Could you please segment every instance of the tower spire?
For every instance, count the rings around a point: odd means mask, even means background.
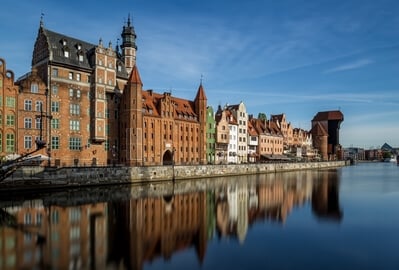
[[[41,12],[40,21],[40,27],[43,27],[44,25],[44,20],[43,22],[44,14],[45,13]]]
[[[122,52],[122,58],[125,64],[126,68],[129,74],[136,62],[136,53],[137,47],[135,42],[136,40],[136,34],[134,30],[134,28],[131,24],[130,14],[129,12],[127,24],[123,26],[123,29],[121,34],[122,40],[121,48]]]

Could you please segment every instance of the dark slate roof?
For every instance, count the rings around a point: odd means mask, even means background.
[[[70,65],[74,66],[78,68],[92,69],[92,63],[90,63],[90,55],[94,53],[95,45],[89,43],[81,40],[48,30],[48,29],[43,28],[43,32],[47,39],[50,51],[50,60],[56,63]],[[83,53],[83,60],[81,63],[78,58],[79,53]],[[64,57],[64,51],[66,48],[69,52],[69,57]],[[65,41],[65,45],[63,45],[63,41]],[[80,50],[78,49],[80,44]]]
[[[78,69],[91,69],[95,66],[93,55],[97,46],[79,39],[75,38],[59,33],[49,30],[41,26],[40,32],[44,35],[47,41],[48,47],[50,51],[50,61],[61,65],[65,65],[72,66]],[[117,77],[123,78],[127,79],[129,75],[122,60],[120,53],[116,51],[118,60],[116,64],[121,66],[121,71],[117,70]],[[69,57],[64,57],[64,49],[68,49],[69,53]],[[83,61],[79,61],[79,54],[83,54]],[[65,45],[63,43],[65,40]]]

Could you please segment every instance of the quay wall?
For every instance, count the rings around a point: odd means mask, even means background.
[[[181,166],[157,166],[135,167],[116,166],[104,167],[70,167],[54,168],[32,167],[23,167],[16,171],[7,181],[18,180],[39,180],[43,183],[54,184],[63,184],[68,185],[73,184],[82,185],[105,184],[130,183],[141,183],[163,181],[206,178],[243,175],[273,173],[280,172],[302,170],[315,170],[329,168],[340,167],[348,165],[345,161],[330,161],[326,162],[280,163],[233,164],[225,165],[203,165]]]

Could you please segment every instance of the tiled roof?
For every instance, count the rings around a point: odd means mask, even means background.
[[[250,136],[258,136],[258,133],[256,129],[252,124],[251,121],[248,121],[248,132]]]
[[[333,111],[328,111],[318,112],[314,117],[312,120],[313,121],[318,121],[335,120],[339,120],[343,121],[344,119],[344,117],[341,111],[337,110]]]
[[[179,115],[183,116],[187,120],[193,120],[193,121],[197,120],[197,114],[195,113],[193,101],[188,100],[174,97],[171,96],[171,101],[174,105],[175,109],[174,117],[179,119]],[[154,93],[152,90],[142,91],[143,107],[147,112],[151,111],[150,115],[158,116],[162,115],[158,108],[158,104],[161,100],[165,98],[165,94]]]

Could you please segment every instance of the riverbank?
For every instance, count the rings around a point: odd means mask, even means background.
[[[23,167],[19,169],[10,177],[0,183],[0,191],[15,190],[46,189],[60,188],[78,186],[89,186],[140,183],[148,183],[166,181],[181,181],[191,179],[210,178],[214,177],[259,174],[283,172],[301,170],[315,170],[338,167],[349,165],[344,161],[329,161],[327,162],[280,163],[235,164],[223,165],[203,165],[181,166],[159,166],[137,167],[114,166],[108,167],[69,167],[55,168],[33,167]]]

